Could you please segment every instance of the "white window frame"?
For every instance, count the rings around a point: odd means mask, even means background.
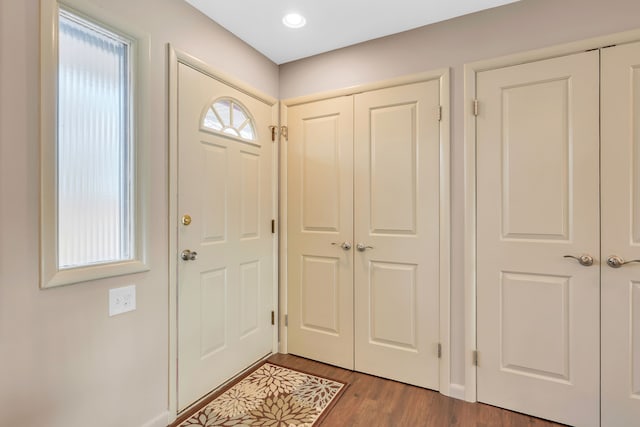
[[[40,218],[40,288],[47,288],[136,273],[150,270],[147,261],[148,195],[149,183],[147,161],[149,126],[148,112],[150,44],[149,37],[121,19],[107,14],[104,10],[80,0],[40,0],[41,51],[40,76],[41,81],[40,138],[41,197]],[[131,64],[132,74],[131,83],[133,124],[131,143],[133,178],[133,240],[134,252],[130,260],[62,269],[58,268],[57,167],[57,99],[58,65],[58,16],[60,8],[131,40]]]

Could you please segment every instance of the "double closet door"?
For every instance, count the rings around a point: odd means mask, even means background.
[[[440,79],[293,106],[288,108],[287,214],[288,352],[331,364],[438,390],[439,292],[439,252],[440,120]]]
[[[628,44],[477,73],[477,97],[480,105],[477,127],[477,342],[479,356],[477,387],[479,401],[575,426],[625,427],[640,424],[640,262],[640,231],[640,44]]]

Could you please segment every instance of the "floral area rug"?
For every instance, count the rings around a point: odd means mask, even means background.
[[[337,400],[346,387],[345,383],[312,375],[275,365],[267,362],[254,371],[185,420],[178,427],[248,426],[309,427],[316,425]]]

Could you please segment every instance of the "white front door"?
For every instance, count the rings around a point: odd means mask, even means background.
[[[438,343],[439,339],[439,253],[440,123],[437,115],[440,106],[439,79],[425,82],[368,92],[355,96],[355,228],[354,251],[355,293],[355,370],[433,389],[439,389]]]
[[[353,262],[351,245],[353,237],[353,101],[351,96],[295,106],[288,109],[289,136],[288,141],[288,176],[287,183],[288,211],[288,248],[287,252],[288,278],[288,349],[290,353],[353,370]]]
[[[594,51],[477,73],[477,98],[481,101],[477,124],[477,346],[479,353],[477,388],[479,401],[576,426],[599,426],[600,342],[600,281],[598,265],[600,261],[599,194],[599,51]],[[568,256],[593,256],[593,266],[584,266]]]
[[[640,425],[640,263],[634,262],[615,268],[606,265],[608,257],[617,256],[626,261],[640,260],[640,43],[602,49],[602,159],[602,183],[601,187],[602,211],[602,325],[602,427],[623,427]]]
[[[181,63],[178,70],[178,225],[178,320],[178,407],[182,410],[272,351],[273,328],[270,315],[273,308],[273,237],[271,232],[272,206],[272,145],[268,128],[271,123],[271,106]]]

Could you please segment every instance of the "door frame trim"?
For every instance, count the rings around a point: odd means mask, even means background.
[[[178,70],[179,64],[184,64],[217,80],[234,89],[238,90],[271,106],[272,114],[271,119],[273,124],[277,124],[279,104],[277,99],[262,92],[228,74],[223,72],[195,57],[168,44],[168,153],[168,248],[168,269],[169,355],[168,359],[169,389],[168,403],[169,407],[169,424],[178,418],[178,410],[177,385],[178,381],[177,362],[178,351],[177,304],[177,269],[178,261],[177,257],[178,249],[177,235],[178,223],[178,199],[177,195],[178,187],[178,113],[177,109],[178,95]],[[277,219],[278,203],[278,171],[279,145],[274,143],[272,161],[272,217]],[[274,310],[278,313],[278,233],[273,235],[273,298]],[[278,352],[278,327],[273,327],[272,352]]]
[[[476,80],[479,72],[564,56],[613,45],[637,42],[640,38],[640,29],[572,42],[480,61],[464,64],[464,172],[464,287],[465,299],[464,304],[466,317],[464,322],[465,328],[465,392],[464,397],[466,401],[473,402],[477,401],[477,368],[473,363],[473,351],[477,349],[476,263],[476,226],[477,222],[476,211],[476,118],[474,114],[474,102],[477,93]]]
[[[440,123],[440,170],[439,227],[440,233],[439,251],[440,255],[439,300],[439,331],[442,354],[439,365],[439,392],[447,396],[451,396],[450,313],[451,302],[450,293],[451,219],[450,206],[450,128],[451,124],[450,115],[451,108],[450,97],[450,68],[441,68],[435,70],[324,92],[281,100],[280,118],[282,126],[288,126],[288,107],[337,97],[354,95],[358,93],[433,80],[439,80],[440,88],[440,101],[442,108],[442,119]],[[279,228],[280,238],[280,285],[279,283],[281,315],[285,315],[287,311],[287,168],[287,139],[280,137],[280,224]],[[287,329],[281,316],[279,324],[280,345],[278,350],[282,353],[287,353]]]

